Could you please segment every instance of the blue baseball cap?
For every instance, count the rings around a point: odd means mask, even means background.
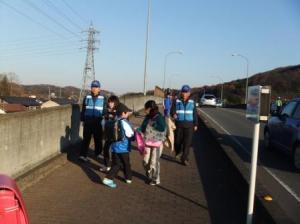
[[[92,80],[91,87],[91,88],[95,87],[100,88],[101,86],[100,82],[98,80],[94,80],[93,82]]]
[[[181,92],[190,92],[191,90],[190,86],[188,85],[183,85],[181,89]]]

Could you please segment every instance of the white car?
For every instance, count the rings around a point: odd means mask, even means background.
[[[217,100],[215,96],[211,94],[203,94],[200,100],[200,105],[203,106],[209,106],[216,107],[217,105]]]

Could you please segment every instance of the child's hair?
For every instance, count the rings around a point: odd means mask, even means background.
[[[119,103],[119,98],[117,96],[113,95],[112,95],[108,98],[108,102],[112,102],[116,104],[115,105],[116,107]]]
[[[149,100],[145,103],[144,107],[145,109],[149,109],[150,107],[149,117],[151,118],[158,113],[159,109],[155,101],[153,100]]]

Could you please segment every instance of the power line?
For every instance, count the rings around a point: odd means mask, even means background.
[[[48,6],[49,7],[53,9],[55,9],[53,10],[57,12],[57,14],[58,14],[62,17],[64,18],[71,24],[75,27],[81,30],[83,29],[80,26],[74,22],[64,13],[57,7],[55,5],[52,1],[48,0],[43,0]]]
[[[88,21],[88,20],[85,19],[76,11],[64,0],[62,0],[63,3],[77,16],[81,19],[84,24],[90,23]]]
[[[68,49],[62,49],[62,51],[56,51],[48,50],[50,51],[33,52],[27,52],[23,54],[10,55],[0,56],[1,62],[4,61],[6,61],[11,60],[9,59],[13,57],[12,61],[13,60],[15,60],[17,58],[21,57],[25,59],[26,58],[31,58],[33,56],[37,56],[54,55],[58,55],[62,53],[82,53],[85,51],[81,51],[77,49],[79,48],[73,48]],[[29,56],[31,57],[28,57]]]
[[[42,53],[40,54],[51,52],[58,52],[62,50],[75,50],[79,51],[81,49],[76,48],[72,48],[69,47],[65,48],[60,48],[59,51],[56,49],[51,48],[45,49],[39,49],[31,51],[25,51],[13,54],[9,54],[1,55],[0,53],[0,57],[4,57],[21,56],[31,54],[38,54]]]
[[[65,52],[54,53],[46,54],[38,54],[30,55],[31,57],[15,58],[13,60],[14,64],[16,60],[17,61],[19,62],[22,61],[27,61],[31,59],[32,59],[32,57],[41,57],[55,56],[68,55],[72,55],[82,53],[84,52],[74,51],[67,51]],[[6,58],[7,59],[1,59],[0,63],[4,62],[9,63],[10,59]]]
[[[1,41],[0,44],[4,45],[6,46],[11,44],[15,45],[16,44],[20,44],[21,41],[21,44],[25,42],[25,43],[29,43],[34,42],[36,43],[37,40],[51,40],[51,39],[56,40],[67,41],[71,39],[75,39],[78,40],[77,37],[74,37],[74,35],[70,36],[64,36],[69,39],[67,40],[62,40],[56,36],[52,36],[48,35],[49,36],[38,36],[29,38],[15,39],[11,39],[8,41]],[[46,39],[46,38],[50,38],[50,39]]]
[[[52,45],[54,44],[48,45],[37,46],[29,47],[31,46],[26,46],[18,48],[6,49],[0,49],[1,52],[0,54],[1,56],[1,53],[18,53],[19,52],[41,50],[55,49],[59,48],[59,49],[63,47],[67,47],[67,45],[66,45],[62,43],[58,44]],[[72,46],[70,45],[68,46],[70,47]],[[74,46],[73,44],[72,47]]]
[[[56,32],[45,26],[41,23],[35,20],[31,17],[21,11],[10,5],[2,0],[0,0],[0,4],[1,3],[15,12],[20,15],[21,15],[29,20],[34,23],[49,31],[50,32],[54,33],[55,34],[61,38],[65,38],[64,36]]]
[[[13,45],[9,46],[10,45],[4,45],[0,47],[1,52],[6,51],[10,51],[26,49],[39,48],[47,47],[51,46],[53,49],[53,47],[62,46],[66,46],[71,44],[73,45],[77,43],[77,44],[81,44],[80,43],[77,39],[77,41],[73,40],[66,40],[64,41],[55,41],[45,42],[29,43]]]
[[[50,16],[45,12],[42,10],[32,2],[30,0],[26,0],[25,3],[29,5],[32,8],[38,12],[46,17],[57,25],[61,27],[61,28],[74,35],[75,36],[81,37],[79,35],[72,31],[56,20]]]

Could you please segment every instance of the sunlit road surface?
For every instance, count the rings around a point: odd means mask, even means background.
[[[284,153],[277,150],[269,151],[265,150],[262,143],[263,139],[263,132],[264,124],[262,124],[260,131],[259,163],[259,164],[263,172],[258,173],[258,178],[265,186],[273,198],[273,199],[286,213],[295,223],[300,223],[300,173],[296,171],[293,167],[291,159],[286,155]],[[202,117],[212,124],[219,133],[231,139],[235,150],[240,157],[245,163],[249,163],[251,158],[251,153],[253,129],[253,123],[245,119],[245,111],[240,109],[210,108],[200,108],[199,111]]]

